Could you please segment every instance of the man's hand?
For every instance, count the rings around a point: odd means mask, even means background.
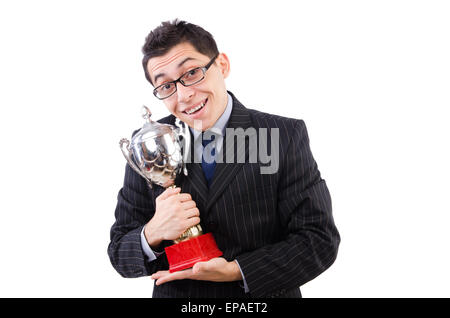
[[[200,223],[199,211],[189,193],[180,193],[181,188],[167,188],[163,193],[156,198],[156,204],[155,213],[152,219],[145,225],[144,234],[149,244],[152,248],[156,248],[164,240],[175,240],[184,232],[189,228]]]
[[[236,261],[228,262],[222,257],[217,258],[214,258],[206,262],[200,262],[195,264],[193,268],[188,269],[172,273],[168,271],[159,271],[153,274],[151,278],[156,280],[156,286],[170,281],[184,279],[201,280],[219,282],[225,282],[242,280],[242,276]]]

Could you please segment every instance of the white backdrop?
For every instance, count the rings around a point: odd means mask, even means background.
[[[334,216],[342,237],[338,258],[330,269],[301,288],[305,297],[449,297],[450,267],[449,139],[450,75],[450,4],[444,1],[188,1],[1,1],[0,6],[0,124],[2,143],[1,168],[0,273],[0,297],[150,297],[153,283],[150,278],[124,279],[111,267],[106,251],[118,192],[122,185],[125,163],[118,145],[119,138],[129,137],[134,129],[141,127],[140,108],[143,103],[150,106],[156,118],[168,115],[163,105],[155,99],[141,69],[141,50],[146,34],[162,21],[180,18],[202,26],[214,35],[220,50],[228,54],[232,66],[227,86],[247,107],[305,120],[311,140],[311,148],[332,195]]]

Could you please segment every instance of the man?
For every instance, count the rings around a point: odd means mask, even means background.
[[[127,165],[124,184],[119,194],[108,252],[113,266],[124,277],[151,276],[155,281],[153,297],[301,297],[299,286],[311,280],[328,268],[336,259],[340,237],[333,221],[330,196],[325,182],[322,178],[310,150],[307,132],[303,121],[268,114],[245,108],[232,93],[226,90],[225,80],[230,72],[230,63],[226,54],[219,52],[211,34],[198,26],[178,20],[163,23],[149,34],[143,49],[143,65],[146,77],[154,88],[154,95],[163,102],[172,115],[159,120],[163,123],[174,124],[175,116],[189,126],[194,140],[193,152],[203,160],[187,164],[188,176],[177,178],[177,188],[148,187],[144,179]],[[195,264],[191,269],[170,273],[164,248],[190,227],[200,223],[205,232],[211,232],[224,256]],[[228,146],[228,136],[239,129],[248,133],[247,138],[257,135],[276,157],[272,171],[262,173],[267,161],[249,162],[252,152],[250,142],[245,143],[243,153],[232,143]],[[203,158],[207,146],[196,141],[215,140],[211,153],[214,158],[222,153],[223,161],[207,162]],[[213,138],[205,138],[201,131],[216,132]]]

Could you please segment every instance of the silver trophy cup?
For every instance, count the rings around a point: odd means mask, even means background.
[[[151,120],[151,111],[145,106],[143,106],[143,117],[146,121],[143,127],[132,137],[131,142],[125,138],[121,139],[119,144],[122,152],[130,167],[145,179],[152,189],[152,182],[165,188],[170,186],[174,188],[177,174],[183,172],[187,176],[187,169],[185,164],[190,148],[190,135],[188,126],[177,118],[176,121],[176,126],[155,122]],[[202,230],[199,224],[190,228],[181,235],[175,242],[177,243],[202,234]]]

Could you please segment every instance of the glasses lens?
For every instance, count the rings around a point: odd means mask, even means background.
[[[174,83],[170,82],[172,83],[167,83],[160,86],[155,89],[156,94],[155,94],[158,98],[162,99],[167,97],[174,93],[176,91],[176,87]]]
[[[194,69],[193,69],[184,74],[180,80],[183,84],[187,86],[195,84],[200,81],[204,78],[204,73],[202,68],[196,68]]]

